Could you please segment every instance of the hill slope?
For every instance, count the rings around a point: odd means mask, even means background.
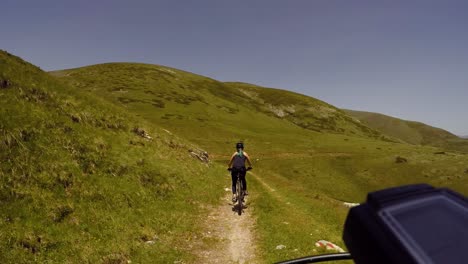
[[[283,90],[262,88],[257,86],[240,83],[223,83],[201,76],[162,66],[155,65],[120,63],[112,63],[54,72],[52,74],[59,77],[80,89],[92,92],[118,105],[137,112],[149,120],[167,127],[192,140],[198,141],[209,133],[211,138],[223,137],[227,134],[233,134],[230,140],[244,139],[239,135],[252,132],[244,129],[255,124],[259,132],[276,130],[280,133],[290,134],[299,131],[298,127],[318,132],[337,133],[367,137],[378,138],[381,134],[361,124],[348,116],[340,110],[319,100]],[[190,126],[192,130],[179,129],[186,126]]]
[[[211,205],[231,206],[219,199],[231,182],[224,168],[235,142],[243,138],[254,163],[254,172],[247,175],[250,193],[247,210],[254,215],[258,254],[264,263],[313,254],[314,243],[319,239],[331,240],[342,246],[341,235],[344,219],[348,210],[341,201],[361,201],[369,191],[396,185],[421,182],[452,188],[466,194],[468,156],[457,153],[435,154],[439,149],[391,142],[381,140],[381,135],[361,125],[330,105],[301,95],[239,83],[223,83],[167,67],[138,64],[106,64],[79,69],[55,72],[53,77],[32,65],[4,52],[0,52],[0,131],[3,140],[0,144],[0,196],[2,200],[0,234],[0,254],[4,262],[101,263],[173,263],[177,262],[196,263],[196,253],[193,249],[200,245],[209,249],[214,240],[201,228]],[[194,142],[210,151],[210,157],[223,165],[202,163],[190,157],[187,151],[196,147],[189,142]],[[397,155],[407,159],[403,164],[394,162]],[[287,246],[284,250],[273,250],[280,244]],[[145,131],[154,139],[147,138]]]
[[[443,129],[437,128],[418,122],[404,120],[376,113],[350,110],[343,110],[361,121],[366,125],[385,134],[411,144],[429,145],[468,152],[468,141],[464,140],[453,134]]]
[[[361,124],[341,110],[331,105],[317,99],[311,97],[296,93],[279,89],[269,88],[262,87],[250,84],[235,82],[227,82],[226,85],[236,89],[245,94],[252,102],[258,111],[269,113],[289,121],[301,127],[311,130],[321,132],[326,132],[361,136],[389,140],[375,130]]]
[[[3,263],[126,263],[132,261],[139,263],[172,263],[176,261],[191,262],[194,257],[188,249],[187,239],[201,230],[200,219],[204,211],[199,206],[217,202],[222,193],[219,179],[216,166],[207,166],[189,156],[187,150],[195,147],[186,141],[176,137],[141,119],[128,115],[125,111],[103,100],[69,87],[34,66],[4,51],[0,51],[0,201],[0,255]],[[205,186],[197,184],[197,178],[204,178]],[[194,200],[193,193],[201,194]]]
[[[438,148],[427,146],[418,146],[392,141],[326,103],[299,94],[241,83],[222,83],[208,78],[161,66],[138,64],[104,64],[52,73],[77,88],[109,101],[137,117],[141,117],[201,146],[209,151],[211,157],[225,166],[233,150],[234,143],[240,139],[245,141],[246,150],[254,160],[254,172],[248,174],[248,186],[251,191],[249,209],[255,213],[259,254],[265,264],[312,254],[313,244],[321,238],[340,243],[343,224],[348,209],[342,205],[342,201],[358,202],[364,200],[367,192],[396,185],[425,182],[438,186],[445,186],[468,194],[466,167],[468,156],[458,153],[442,153]],[[285,250],[274,250],[280,244],[287,246]],[[397,157],[403,157],[406,162],[397,162]],[[229,179],[225,178],[225,185],[229,187]]]

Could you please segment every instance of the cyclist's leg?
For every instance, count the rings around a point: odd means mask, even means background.
[[[246,176],[245,178],[246,174],[246,171],[244,170],[240,172],[240,178],[242,182],[243,187],[243,191],[245,192],[247,191],[247,187]]]
[[[236,192],[236,186],[237,176],[237,172],[235,172],[234,168],[231,172],[232,186],[232,193],[235,194]]]
[[[232,184],[232,193],[233,195],[232,199],[233,201],[237,198],[235,196],[236,194],[236,186],[237,176],[237,172],[234,171],[236,170],[232,170],[231,172]]]

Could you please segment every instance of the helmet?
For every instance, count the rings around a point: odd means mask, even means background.
[[[236,149],[244,149],[244,146],[242,142],[238,142],[236,145]]]

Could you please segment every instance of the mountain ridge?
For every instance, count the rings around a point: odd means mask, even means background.
[[[192,77],[202,82],[211,82],[212,90],[223,91],[217,95],[227,99],[232,103],[237,104],[231,97],[255,106],[258,111],[286,120],[303,128],[319,132],[326,132],[363,135],[373,138],[392,141],[402,141],[407,143],[440,146],[446,146],[445,141],[455,140],[459,137],[443,129],[430,126],[418,121],[410,121],[396,118],[383,114],[353,110],[341,109],[313,97],[279,88],[269,88],[243,82],[220,82],[215,79],[190,72],[162,65],[144,63],[112,62],[62,70],[51,71],[50,74],[63,79],[87,70],[102,69],[93,74],[109,73],[104,68],[134,67],[135,71],[140,67],[172,74],[181,74]],[[378,117],[386,119],[386,123],[393,123],[399,126],[400,131],[394,131],[376,121],[371,122]],[[197,101],[200,97],[189,98],[188,101]],[[156,104],[162,104],[161,99],[155,99]],[[268,99],[258,97],[259,92]],[[190,88],[192,84],[184,84]],[[348,125],[347,129],[341,128]],[[132,99],[126,101],[132,103]],[[339,113],[333,116],[333,112]],[[453,142],[447,144],[453,146]],[[427,131],[421,133],[422,129]],[[167,82],[174,82],[173,79]]]
[[[147,103],[160,106],[160,111],[190,111],[194,119],[205,120],[207,112],[219,117],[226,123],[228,119],[234,118],[241,108],[250,109],[258,114],[263,114],[288,122],[305,129],[318,132],[327,132],[360,136],[390,140],[378,132],[358,122],[336,107],[317,99],[305,95],[276,88],[267,88],[239,82],[220,82],[213,79],[171,68],[172,74],[167,74],[167,67],[156,65],[124,63],[115,64],[111,63],[94,65],[80,68],[49,72],[51,74],[71,83],[79,89],[93,90],[115,103],[119,102],[129,106],[141,104],[137,107],[143,108],[142,104]],[[220,115],[221,110],[231,115]],[[202,111],[201,106],[207,108]],[[132,76],[128,75],[131,70]],[[170,116],[160,118],[171,118]]]
[[[344,111],[358,119],[367,125],[385,134],[394,138],[397,138],[407,143],[414,144],[428,145],[446,148],[468,152],[468,141],[446,130],[428,125],[421,122],[401,119],[383,114],[364,111],[360,111],[345,109],[343,109]]]

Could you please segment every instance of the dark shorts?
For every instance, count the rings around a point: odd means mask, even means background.
[[[245,177],[246,173],[246,168],[244,167],[240,168],[232,168],[231,174],[232,178],[232,192],[235,193],[236,193],[236,187],[237,175],[239,172],[240,179],[243,185],[243,188],[244,192],[247,188],[247,185]]]

